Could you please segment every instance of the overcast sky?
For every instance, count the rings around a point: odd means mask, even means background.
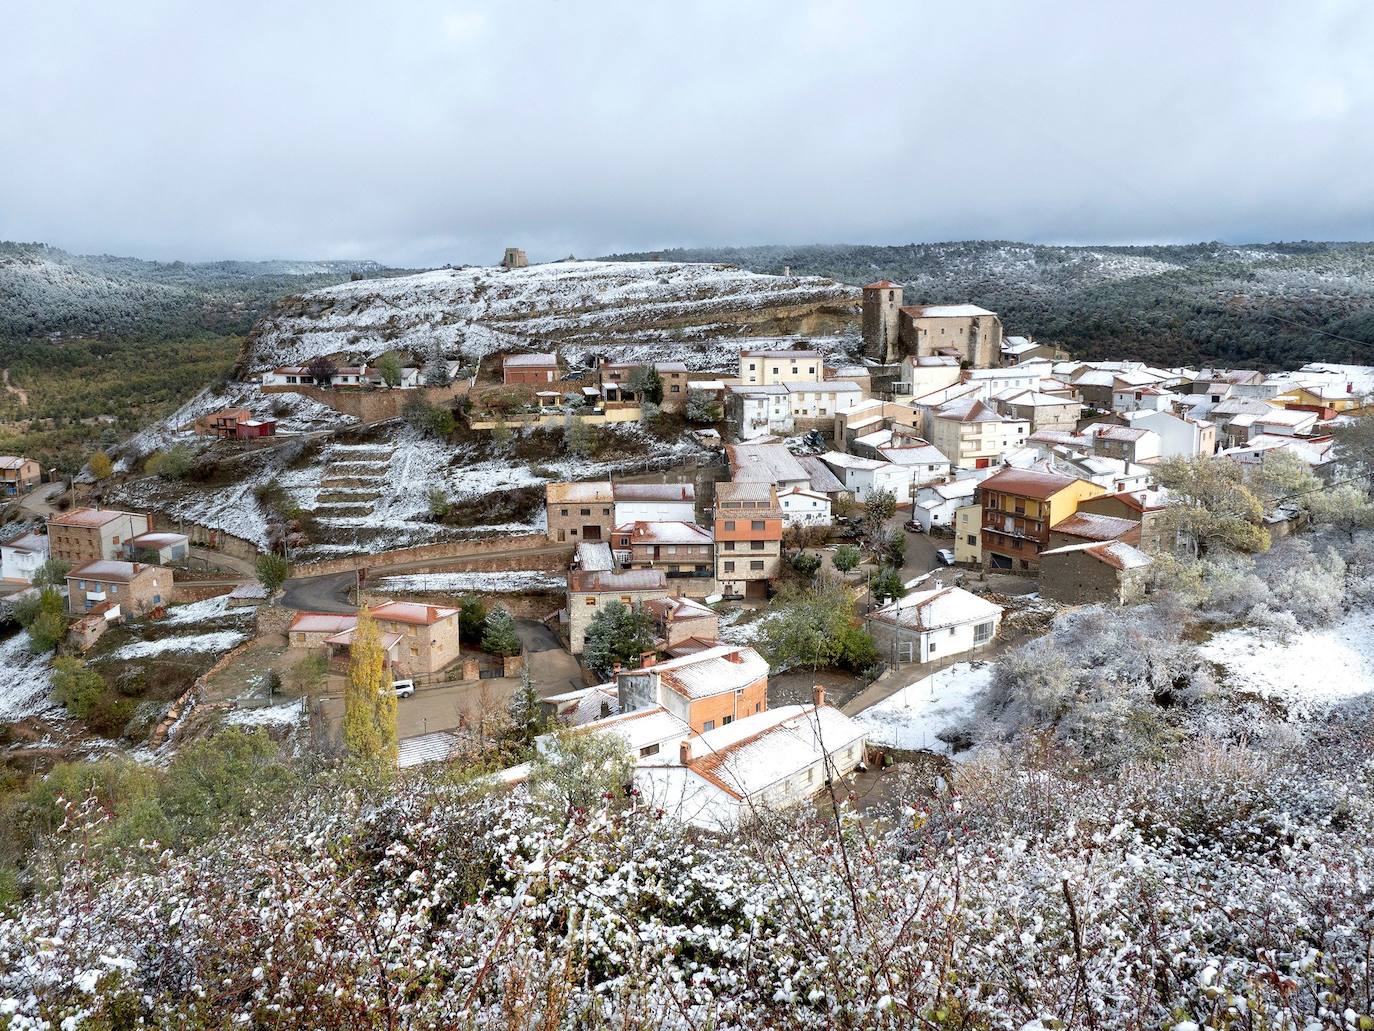
[[[504,244],[524,245],[533,260],[685,245],[827,242],[891,243],[976,238],[1085,242],[1374,238],[1374,5],[1362,0],[1209,3],[1023,2],[571,2],[252,2],[6,0],[0,20],[0,238],[45,241],[71,250],[169,258],[373,258],[402,266],[496,261]]]

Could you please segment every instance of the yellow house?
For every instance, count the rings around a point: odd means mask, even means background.
[[[955,537],[954,555],[957,564],[982,565],[981,528],[982,507],[978,504],[970,504],[955,511],[953,521]]]
[[[990,569],[1032,573],[1038,569],[1040,552],[1047,550],[1051,528],[1074,514],[1080,503],[1107,493],[1103,487],[1076,477],[1043,471],[1007,468],[984,480],[980,487],[982,520],[981,540],[984,564]]]
[[[1318,388],[1298,387],[1277,396],[1272,400],[1287,405],[1317,406],[1331,409],[1339,413],[1348,412],[1361,407],[1360,398],[1343,387],[1339,388],[1323,386]]]

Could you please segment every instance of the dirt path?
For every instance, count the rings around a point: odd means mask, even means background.
[[[28,406],[29,400],[28,395],[26,391],[11,384],[10,379],[10,369],[7,367],[0,371],[0,385],[3,385],[4,390],[18,397],[20,405]]]

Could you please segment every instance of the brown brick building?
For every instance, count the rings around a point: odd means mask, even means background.
[[[152,531],[147,515],[111,509],[79,508],[50,517],[48,524],[50,557],[75,564],[100,560],[117,560],[124,555],[126,541]]]
[[[566,483],[551,483],[546,486],[547,531],[550,541],[559,543],[609,540],[615,525],[614,496],[611,481],[586,481]]]
[[[173,578],[171,571],[159,566],[121,561],[99,560],[82,564],[66,575],[69,607],[73,614],[88,612],[103,603],[119,606],[122,616],[140,615],[165,603],[169,598]]]
[[[985,567],[994,570],[1033,572],[1038,569],[1040,553],[1048,548],[1051,528],[1075,513],[1081,501],[1106,493],[1101,486],[1074,477],[1045,471],[1007,468],[984,480],[978,490],[982,511],[981,545]]]

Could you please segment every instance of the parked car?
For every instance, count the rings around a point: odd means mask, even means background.
[[[938,549],[937,554],[940,561],[945,565],[953,565],[955,561],[955,556],[953,551],[949,549]]]
[[[916,533],[923,532],[923,528],[920,523],[915,520],[908,520],[903,524],[905,531]]]
[[[393,685],[395,693],[398,698],[410,698],[415,692],[415,687],[413,679],[406,679],[394,680]]]

